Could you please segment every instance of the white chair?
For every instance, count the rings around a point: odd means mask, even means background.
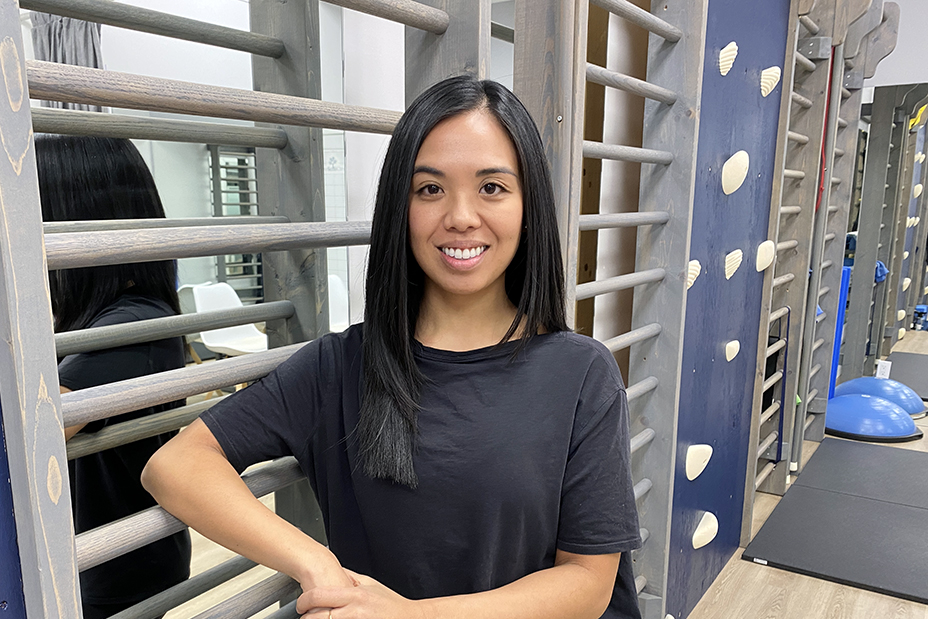
[[[253,324],[242,325],[201,332],[200,338],[204,346],[212,352],[229,356],[235,356],[258,352],[263,352],[268,350],[267,336],[259,331]],[[195,307],[197,312],[211,311],[237,308],[243,305],[238,295],[228,283],[217,283],[210,285],[197,285],[192,288]]]

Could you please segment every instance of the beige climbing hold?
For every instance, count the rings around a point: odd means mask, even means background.
[[[700,520],[692,537],[692,545],[694,549],[698,549],[707,545],[717,536],[719,528],[719,524],[716,516],[710,512],[705,512]]]
[[[686,288],[687,290],[692,287],[701,272],[701,263],[697,260],[691,260],[688,264],[686,282]]]
[[[725,271],[726,279],[731,279],[731,278],[741,265],[743,258],[743,253],[741,249],[737,249],[726,255],[725,262]]]
[[[898,331],[898,335],[897,339],[901,340],[902,339],[904,338],[906,333],[906,329],[901,327]]]
[[[897,313],[897,321],[900,321],[905,319],[906,315],[906,310],[902,309],[899,309]]]
[[[779,82],[781,75],[781,69],[777,66],[773,66],[761,71],[760,88],[762,96],[765,97],[769,95],[774,89]]]
[[[914,226],[918,226],[918,225],[920,222],[920,216],[916,216],[914,219]]]
[[[911,283],[911,279],[907,277],[903,280],[902,286],[902,290],[905,291],[907,290]]]
[[[738,54],[738,45],[733,41],[720,50],[719,55],[719,68],[721,76],[726,76],[729,72]]]
[[[914,186],[913,191],[913,195],[916,199],[917,198],[922,194],[923,189],[923,185],[920,183]]]
[[[740,351],[741,346],[739,340],[732,340],[726,344],[725,349],[725,353],[726,359],[729,363],[737,356]]]
[[[722,188],[725,195],[730,195],[740,188],[747,176],[750,160],[749,154],[745,150],[740,150],[733,154],[723,165],[721,175]]]
[[[757,272],[761,272],[768,268],[774,261],[776,254],[776,244],[771,240],[767,240],[758,245],[755,266]]]
[[[917,152],[914,159],[914,163],[916,163],[916,164],[921,162],[921,158],[923,154],[922,152]]]
[[[908,251],[904,251],[903,256],[903,260],[908,259],[909,255],[909,253]]]
[[[695,480],[706,468],[713,454],[713,449],[711,445],[705,444],[695,444],[689,446],[687,450],[685,469],[686,476],[689,481]]]

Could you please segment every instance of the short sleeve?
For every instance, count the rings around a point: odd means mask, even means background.
[[[332,371],[331,360],[325,361],[319,339],[303,347],[263,379],[236,393],[204,412],[200,417],[216,438],[233,467],[240,472],[252,464],[284,456],[294,455],[302,462],[306,455],[317,418],[315,412],[324,406],[325,388],[321,386]]]
[[[567,462],[562,492],[557,547],[562,550],[578,554],[608,554],[633,550],[641,546],[636,505],[631,477],[627,398],[624,388],[619,388],[593,411],[578,411]]]

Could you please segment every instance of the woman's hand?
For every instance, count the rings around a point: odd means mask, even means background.
[[[305,591],[298,599],[296,609],[308,619],[347,619],[426,619],[419,602],[405,598],[380,583],[372,578],[352,572],[346,568],[345,572],[356,582],[355,586],[338,588],[315,587]]]

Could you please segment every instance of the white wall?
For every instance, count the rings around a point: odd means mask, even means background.
[[[892,53],[881,61],[873,78],[865,81],[865,86],[877,86],[920,83],[928,82],[928,39],[925,35],[925,29],[928,24],[928,0],[892,0],[900,5],[900,20],[898,37],[896,46]]]

